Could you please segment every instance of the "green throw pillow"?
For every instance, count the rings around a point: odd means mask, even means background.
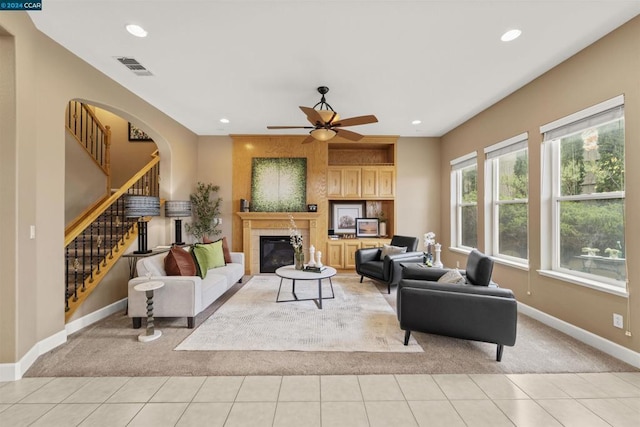
[[[215,242],[207,244],[195,244],[192,248],[192,253],[195,259],[199,277],[205,278],[208,270],[214,268],[221,267],[225,265],[223,249],[222,248],[222,240],[220,240]]]

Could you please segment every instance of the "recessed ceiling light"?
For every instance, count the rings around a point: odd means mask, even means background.
[[[137,37],[145,37],[149,34],[148,33],[145,29],[138,25],[134,24],[129,24],[124,28],[131,34]]]
[[[412,125],[416,125],[421,124],[421,120],[414,120],[411,123]]]
[[[220,121],[222,123],[226,124],[230,122],[229,119],[225,118],[221,118]]]
[[[518,38],[522,33],[522,31],[518,29],[511,29],[506,32],[501,36],[501,40],[505,42],[507,42],[512,41]]]

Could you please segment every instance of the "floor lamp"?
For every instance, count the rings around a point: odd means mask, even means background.
[[[131,195],[126,197],[125,206],[125,217],[130,218],[138,218],[138,250],[133,252],[135,254],[147,254],[153,252],[147,248],[147,221],[145,217],[160,216],[160,201],[158,197],[152,196],[147,196]]]
[[[182,245],[186,244],[182,241],[182,217],[191,217],[191,210],[192,208],[191,201],[165,201],[165,217],[170,217],[175,218],[175,238],[174,245]]]

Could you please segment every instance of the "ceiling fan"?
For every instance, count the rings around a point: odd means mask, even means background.
[[[357,141],[363,138],[363,135],[342,128],[345,127],[374,123],[378,122],[377,118],[373,115],[360,116],[344,119],[341,118],[325,100],[325,95],[330,89],[325,86],[321,86],[316,89],[321,95],[321,100],[311,108],[302,106],[298,107],[306,114],[308,121],[314,126],[267,126],[268,129],[311,129],[310,134],[302,143],[308,143],[316,140],[323,141],[327,141],[338,135],[348,140]]]

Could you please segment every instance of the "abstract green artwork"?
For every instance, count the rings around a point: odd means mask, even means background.
[[[252,158],[252,165],[251,203],[253,212],[300,212],[306,210],[306,158]]]

